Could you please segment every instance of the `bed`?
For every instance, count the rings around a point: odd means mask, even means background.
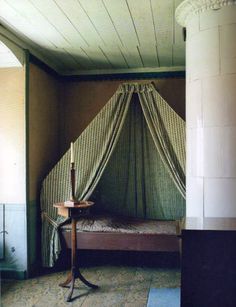
[[[179,221],[167,221],[149,220],[134,218],[129,218],[122,216],[117,216],[106,214],[100,214],[96,215],[90,215],[81,219],[77,222],[77,249],[102,250],[142,251],[163,252],[179,252],[179,240],[178,236],[179,232]],[[71,241],[70,236],[71,228],[71,224],[69,223],[64,225],[60,229],[61,240],[63,248],[71,248]]]
[[[157,251],[179,251],[179,245],[177,231],[177,221],[185,215],[185,123],[170,107],[151,84],[120,84],[120,86],[108,102],[83,132],[75,141],[73,158],[75,169],[74,176],[76,177],[75,192],[76,199],[94,201],[97,212],[109,212],[112,216],[90,216],[89,220],[84,220],[78,223],[77,240],[79,249],[104,250]],[[65,219],[58,216],[53,204],[63,202],[71,198],[71,150],[67,150],[42,183],[41,195],[42,233],[42,265],[51,268],[59,257],[61,250],[64,246],[70,248],[70,227],[64,225]]]

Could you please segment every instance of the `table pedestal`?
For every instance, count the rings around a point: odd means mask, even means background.
[[[71,270],[65,282],[59,284],[59,286],[68,288],[69,286],[69,292],[66,301],[69,302],[71,301],[73,293],[75,281],[77,278],[81,280],[85,285],[91,288],[96,289],[98,288],[98,286],[91,283],[84,278],[79,269],[79,265],[76,261],[77,257],[77,246],[76,229],[76,225],[79,218],[79,217],[83,215],[88,207],[94,204],[90,202],[85,202],[88,204],[86,205],[76,205],[73,207],[66,207],[63,203],[55,204],[54,206],[58,208],[58,213],[71,218],[72,227],[71,232]]]

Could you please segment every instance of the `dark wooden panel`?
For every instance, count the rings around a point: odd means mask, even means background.
[[[147,234],[132,234],[122,233],[82,232],[77,232],[77,243],[78,249],[108,250],[141,251],[165,251],[172,252],[179,251],[179,240],[177,236],[173,235]],[[62,232],[62,239],[63,243],[67,248],[71,248],[70,239],[70,232]]]
[[[184,230],[182,233],[182,263],[181,286],[181,307],[236,307],[236,231]]]

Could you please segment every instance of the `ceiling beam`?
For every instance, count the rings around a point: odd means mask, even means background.
[[[107,69],[87,70],[82,70],[76,71],[70,72],[72,71],[67,72],[63,72],[63,75],[96,75],[103,74],[101,75],[108,74],[117,74],[140,73],[151,73],[170,72],[174,72],[185,71],[185,67],[183,66],[179,66],[171,67],[173,66],[169,67],[157,67],[153,68],[153,67],[134,68],[114,69]]]

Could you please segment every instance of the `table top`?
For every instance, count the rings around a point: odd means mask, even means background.
[[[187,217],[180,221],[179,228],[180,226],[180,230],[205,230],[232,231],[236,231],[236,218],[215,218],[211,217],[207,218],[194,218]]]
[[[63,208],[67,209],[65,208],[71,209],[76,208],[74,209],[79,209],[91,207],[93,204],[94,206],[94,202],[90,201],[80,201],[76,202],[70,201],[65,201],[67,202],[62,202],[53,204],[54,207],[59,208]]]

